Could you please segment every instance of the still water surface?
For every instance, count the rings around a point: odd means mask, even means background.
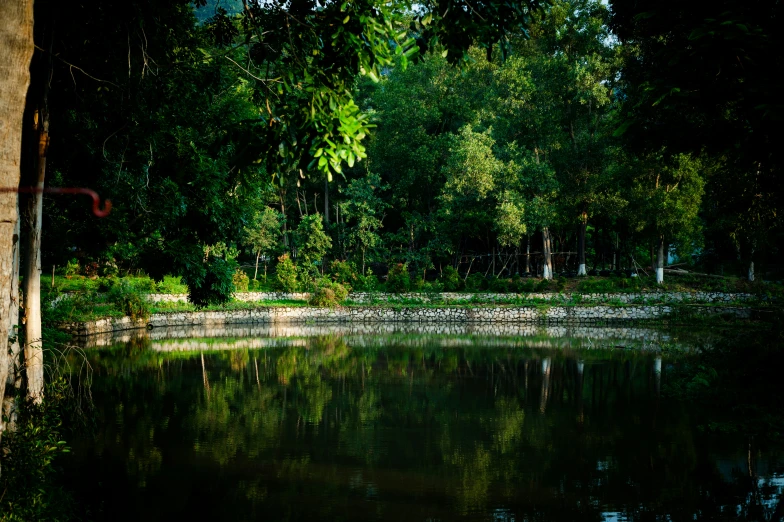
[[[474,332],[424,333],[411,328],[379,334],[371,330],[307,329],[273,332],[236,328],[204,336],[205,331],[154,331],[143,337],[92,342],[112,345],[86,350],[93,372],[92,394],[98,417],[95,432],[76,440],[66,474],[99,520],[411,520],[555,521],[566,520],[778,520],[783,513],[784,461],[779,454],[741,436],[715,436],[699,428],[707,421],[689,405],[665,400],[661,392],[678,360],[668,353],[688,349],[704,336],[651,330],[605,331],[528,330],[503,337]]]

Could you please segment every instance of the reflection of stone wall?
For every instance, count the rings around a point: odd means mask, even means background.
[[[421,293],[395,294],[354,292],[348,296],[351,301],[357,303],[371,303],[379,300],[392,302],[410,300],[425,302],[435,301],[468,302],[477,299],[483,302],[492,301],[507,301],[515,299],[533,299],[560,302],[568,302],[576,298],[586,302],[605,302],[610,301],[628,304],[644,304],[645,300],[699,303],[725,303],[750,300],[754,298],[753,294],[696,291],[689,292],[609,293],[582,294],[532,293],[515,294],[511,293],[482,293],[478,294],[445,292],[429,294]],[[258,292],[234,293],[235,300],[246,302],[296,300],[309,300],[310,293]],[[155,302],[187,302],[187,295],[149,294],[148,299]]]
[[[574,307],[561,306],[539,307],[512,306],[445,308],[402,307],[398,308],[380,307],[347,307],[337,308],[293,307],[270,307],[247,310],[179,312],[154,314],[147,323],[126,318],[109,318],[83,323],[64,325],[65,329],[79,336],[91,335],[97,333],[148,327],[164,327],[198,325],[249,324],[295,324],[364,323],[373,324],[377,330],[379,324],[400,322],[422,324],[487,324],[496,329],[501,325],[510,324],[591,324],[618,323],[659,319],[673,312],[673,307],[665,305],[653,306],[625,306],[619,307],[596,305]],[[741,319],[750,319],[753,311],[748,308],[728,307],[689,306],[689,313],[696,315],[728,315]]]

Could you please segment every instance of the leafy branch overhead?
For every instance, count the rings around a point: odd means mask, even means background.
[[[465,60],[469,49],[474,43],[486,48],[490,57],[493,45],[500,42],[507,47],[509,33],[523,33],[545,2],[537,0],[517,2],[431,2],[414,6],[411,2],[379,2],[364,0],[319,3],[311,1],[295,2],[260,2],[256,0],[243,0],[242,10],[234,16],[219,8],[207,24],[216,44],[230,49],[224,53],[206,54],[206,60],[229,59],[255,86],[255,96],[260,109],[258,118],[244,122],[245,146],[236,156],[239,166],[260,162],[275,177],[320,172],[331,180],[333,175],[367,157],[363,140],[374,126],[353,100],[353,91],[358,77],[365,76],[377,82],[393,64],[405,68],[411,59],[431,50],[437,51],[454,63]]]

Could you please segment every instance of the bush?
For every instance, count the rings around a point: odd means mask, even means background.
[[[203,272],[194,274],[186,279],[189,290],[189,301],[198,307],[216,304],[222,304],[230,300],[234,291],[233,276],[237,265],[221,258],[213,258],[203,264]]]
[[[358,272],[356,265],[352,262],[335,260],[330,264],[330,271],[333,281],[339,283],[348,289],[349,291],[357,285],[361,276]]]
[[[387,291],[395,293],[402,293],[408,291],[411,285],[407,264],[399,263],[394,265],[390,268],[386,285]]]
[[[179,276],[165,275],[162,280],[156,285],[158,293],[169,294],[179,294],[188,293],[188,287],[182,283],[182,278]]]
[[[59,475],[55,460],[70,450],[62,439],[63,422],[61,412],[65,405],[67,384],[60,378],[47,385],[44,393],[45,401],[40,405],[20,399],[20,407],[15,431],[8,430],[4,432],[0,446],[0,453],[3,459],[0,480],[0,496],[2,503],[0,510],[0,519],[12,521],[55,520],[70,519],[73,500],[58,484]]]
[[[65,276],[70,279],[72,277],[79,274],[80,269],[78,260],[74,258],[68,261],[65,270]]]
[[[458,272],[455,268],[450,265],[442,269],[442,273],[439,279],[443,285],[444,290],[448,292],[454,292],[458,291],[462,288],[463,284]]]
[[[327,307],[333,307],[337,306],[344,301],[348,294],[348,290],[344,286],[339,283],[331,281],[325,277],[316,282],[316,286],[309,300],[310,306]]]
[[[277,283],[280,289],[285,292],[296,292],[299,288],[297,273],[297,267],[290,258],[288,254],[284,254],[278,258],[278,263],[276,269],[276,277]]]
[[[512,279],[497,278],[493,278],[489,283],[489,288],[492,292],[505,293],[509,292],[512,286]]]
[[[535,283],[532,279],[521,279],[516,283],[516,288],[517,292],[522,293],[529,293],[534,291]]]
[[[489,287],[488,282],[486,278],[480,272],[475,272],[467,277],[465,281],[465,289],[472,292],[485,290]]]
[[[109,298],[123,314],[129,317],[133,320],[143,319],[147,319],[150,314],[149,305],[147,301],[131,283],[126,279],[118,279],[109,291]]]
[[[127,278],[127,279],[136,291],[143,293],[153,293],[157,291],[157,286],[154,280],[153,280],[148,276],[144,276],[140,277],[131,277]]]
[[[232,277],[232,280],[236,291],[247,292],[249,287],[249,282],[250,280],[247,274],[242,270],[238,268],[234,273]]]
[[[370,268],[368,268],[365,275],[358,275],[358,280],[357,284],[354,288],[358,290],[369,292],[373,292],[377,291],[380,287],[380,282],[377,276],[375,276]]]

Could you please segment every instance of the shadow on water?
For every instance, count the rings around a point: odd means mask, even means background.
[[[503,337],[486,337],[475,331],[429,332],[418,326],[393,330],[309,327],[288,330],[248,327],[224,330],[156,331],[98,342],[115,346],[87,351],[94,369],[93,393],[99,418],[97,432],[74,442],[67,472],[81,499],[105,520],[602,520],[781,520],[784,468],[781,453],[740,434],[710,435],[697,427],[695,407],[688,402],[669,400],[663,393],[681,371],[683,353],[697,345],[692,333],[641,329],[564,329],[521,327]]]

